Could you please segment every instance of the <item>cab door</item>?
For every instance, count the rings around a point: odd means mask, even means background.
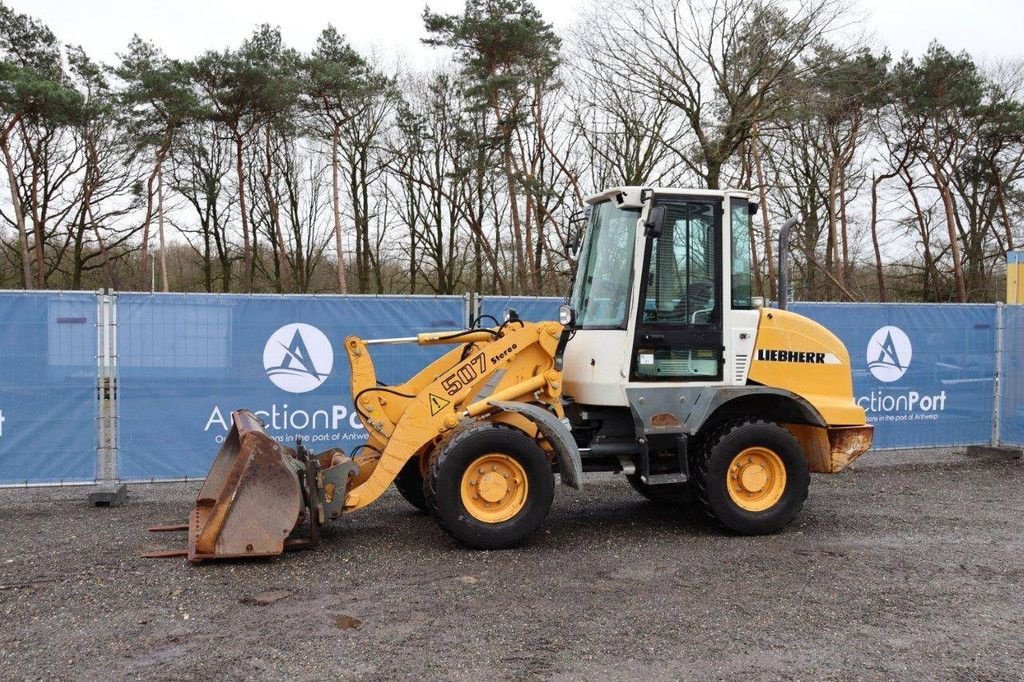
[[[656,197],[653,205],[666,208],[660,236],[647,236],[632,356],[631,381],[717,381],[722,379],[723,357],[723,330],[722,217],[721,198]]]

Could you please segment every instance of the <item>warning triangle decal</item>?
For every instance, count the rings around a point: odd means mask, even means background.
[[[450,404],[449,400],[440,397],[433,394],[429,394],[428,393],[431,411],[431,416],[435,416],[442,410]]]

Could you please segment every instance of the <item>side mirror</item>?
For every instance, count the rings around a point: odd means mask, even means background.
[[[583,208],[576,210],[569,216],[568,223],[568,234],[566,242],[566,247],[570,255],[574,258],[578,258],[583,239],[583,235],[591,216],[593,207],[588,205]]]
[[[656,238],[660,237],[662,233],[665,219],[665,206],[656,206],[651,209],[648,215],[648,218],[645,224],[645,236]]]

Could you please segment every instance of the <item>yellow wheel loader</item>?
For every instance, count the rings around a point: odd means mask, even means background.
[[[618,187],[587,198],[587,225],[570,298],[556,321],[526,322],[510,311],[501,325],[390,339],[346,338],[353,404],[369,436],[353,453],[332,450],[313,456],[301,444],[293,451],[270,438],[251,411],[235,412],[233,428],[201,489],[187,526],[171,527],[189,531],[188,557],[192,560],[274,555],[288,548],[316,545],[320,524],[373,503],[394,483],[406,500],[427,511],[459,544],[491,550],[520,544],[542,525],[552,503],[556,481],[579,490],[585,472],[622,472],[640,494],[656,501],[677,502],[690,498],[726,529],[741,534],[771,533],[787,525],[803,507],[811,472],[837,473],[871,446],[872,429],[853,397],[850,359],[842,342],[821,325],[783,309],[764,308],[751,295],[749,225],[757,206],[747,192]],[[378,383],[370,350],[377,344],[447,344],[453,348],[400,386]]]

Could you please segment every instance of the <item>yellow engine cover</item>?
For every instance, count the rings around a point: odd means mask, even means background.
[[[765,308],[761,312],[753,355],[748,376],[749,380],[766,386],[788,390],[804,398],[816,408],[829,425],[861,425],[865,423],[865,412],[854,400],[852,382],[852,370],[848,352],[841,340],[826,328],[814,321],[792,312]]]

